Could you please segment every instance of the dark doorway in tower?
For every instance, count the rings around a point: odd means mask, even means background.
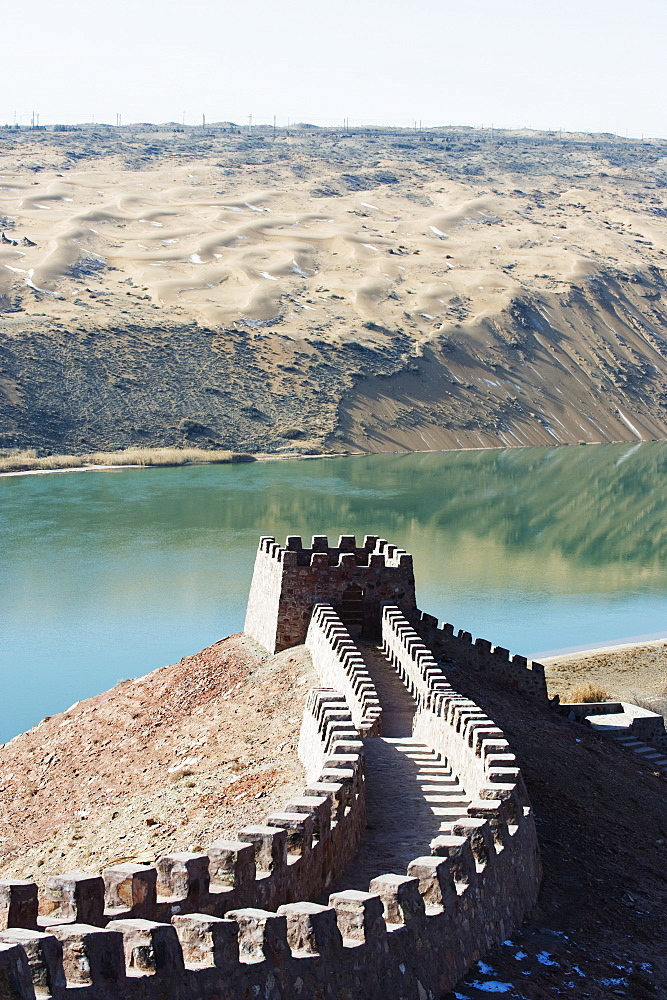
[[[360,586],[352,585],[342,594],[340,609],[340,618],[352,636],[353,635],[361,635],[364,624],[364,604],[363,599],[364,595],[363,590]]]

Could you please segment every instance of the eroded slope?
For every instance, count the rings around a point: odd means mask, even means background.
[[[304,647],[271,657],[251,640],[242,635],[229,637],[195,655],[118,686],[50,718],[0,748],[0,872],[4,876],[25,877],[43,884],[49,875],[76,869],[96,871],[114,862],[136,858],[147,861],[175,850],[200,850],[219,837],[234,837],[241,827],[283,807],[286,801],[303,790],[305,774],[296,754],[305,695],[316,679]]]
[[[348,134],[327,130],[242,134],[237,130],[142,131],[128,128],[41,133],[9,130],[0,133],[0,221],[10,242],[0,243],[1,445],[77,450],[127,445],[196,443],[245,450],[396,450],[665,437],[666,428],[667,144],[656,140],[641,145],[613,137],[437,130],[423,136],[389,130]]]

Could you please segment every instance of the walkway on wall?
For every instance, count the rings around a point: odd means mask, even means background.
[[[355,859],[329,891],[354,888],[367,892],[371,878],[387,873],[405,874],[408,864],[416,857],[430,854],[430,841],[449,826],[457,817],[466,815],[467,800],[446,761],[438,761],[433,750],[412,740],[412,720],[417,706],[396,672],[377,646],[359,643],[359,648],[376,688],[383,712],[383,737],[365,739],[365,755],[367,814],[367,828]]]

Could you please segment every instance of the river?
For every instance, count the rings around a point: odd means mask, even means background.
[[[331,459],[0,478],[0,742],[80,699],[187,655],[241,628],[258,536],[325,533],[381,534],[414,554],[418,597],[422,609],[522,654],[532,654],[657,633],[667,628],[667,443],[366,456]]]

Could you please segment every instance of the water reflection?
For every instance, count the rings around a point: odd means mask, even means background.
[[[369,532],[386,535],[414,553],[420,603],[423,608],[524,653],[658,631],[667,617],[667,520],[665,516],[666,443],[653,444],[357,457],[345,459],[3,479],[0,483],[0,526],[3,558],[0,566],[1,638],[3,697],[0,709],[0,739],[6,738],[73,701],[186,654],[241,626],[258,534]]]

